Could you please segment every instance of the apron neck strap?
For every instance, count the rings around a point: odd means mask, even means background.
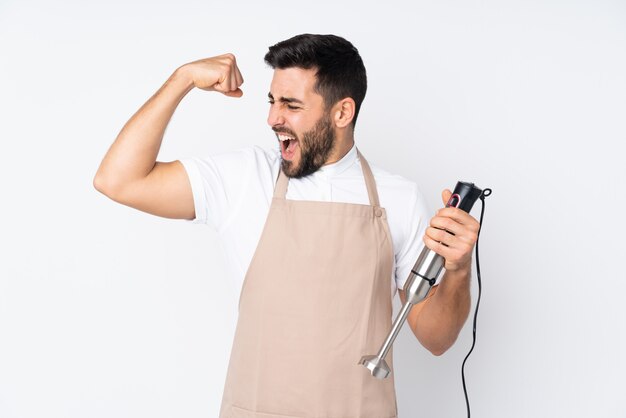
[[[357,148],[357,154],[360,161],[367,189],[369,200],[371,206],[380,207],[379,199],[375,182],[371,169],[368,163]],[[284,199],[286,195],[289,179],[284,173],[281,167],[274,191],[274,197],[277,198]]]
[[[285,199],[289,178],[285,174],[282,169],[282,163],[279,171],[279,175],[277,181],[274,191],[274,198]]]
[[[370,204],[371,206],[380,207],[379,198],[375,181],[370,167],[366,159],[365,159],[357,148],[357,154],[360,161],[368,193]]]

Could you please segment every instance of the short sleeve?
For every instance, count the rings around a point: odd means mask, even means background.
[[[196,216],[192,222],[210,225],[220,231],[227,226],[235,214],[240,214],[243,206],[250,206],[250,200],[262,198],[270,201],[273,189],[272,173],[276,161],[276,156],[258,147],[251,147],[200,158],[189,158],[180,160],[186,171],[191,185]]]
[[[415,185],[408,207],[406,223],[407,231],[406,240],[403,244],[400,250],[396,255],[396,284],[398,289],[403,289],[405,283],[424,245],[423,238],[430,219],[430,211],[424,199]]]
[[[192,191],[195,210],[195,218],[192,223],[208,224],[216,228],[223,222],[224,215],[228,210],[228,201],[224,183],[222,180],[223,175],[217,162],[211,157],[194,157],[180,160],[186,171],[189,179]]]

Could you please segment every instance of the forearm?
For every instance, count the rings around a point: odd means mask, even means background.
[[[471,305],[470,288],[471,272],[469,267],[458,270],[446,272],[440,282],[432,296],[425,300],[412,327],[417,339],[430,351],[436,355],[441,355],[454,344],[468,316]]]
[[[150,173],[155,164],[165,130],[175,110],[182,99],[193,87],[192,81],[181,66],[155,94],[139,109],[125,125],[106,154],[96,174],[94,182],[97,189],[108,195],[115,194],[121,189],[137,180],[144,178]]]

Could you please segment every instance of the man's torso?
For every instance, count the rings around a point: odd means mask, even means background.
[[[268,151],[254,147],[204,158],[194,158],[181,161],[186,168],[193,191],[196,210],[196,222],[214,226],[218,231],[230,265],[240,286],[250,263],[263,229],[271,201],[280,166],[280,154],[276,151]],[[381,204],[386,209],[394,250],[394,274],[390,285],[395,290],[396,286],[401,287],[422,247],[422,237],[428,222],[429,211],[415,183],[372,166]],[[325,201],[368,205],[368,197],[360,162],[354,147],[342,160],[324,167],[312,175],[299,179],[290,179],[286,198],[292,200]]]

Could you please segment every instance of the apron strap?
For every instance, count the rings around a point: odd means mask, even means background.
[[[279,174],[275,188],[273,197],[276,198],[285,199],[289,180],[290,179],[286,176],[281,167],[279,170]]]
[[[369,199],[370,205],[376,207],[380,206],[375,180],[368,163],[357,148],[357,155],[360,161],[365,181]],[[284,199],[286,195],[289,179],[284,173],[281,167],[275,188],[273,197],[276,198]]]
[[[370,167],[368,163],[357,148],[357,155],[360,160],[362,168],[370,202],[370,206],[379,207],[380,205],[377,190],[376,184]]]

